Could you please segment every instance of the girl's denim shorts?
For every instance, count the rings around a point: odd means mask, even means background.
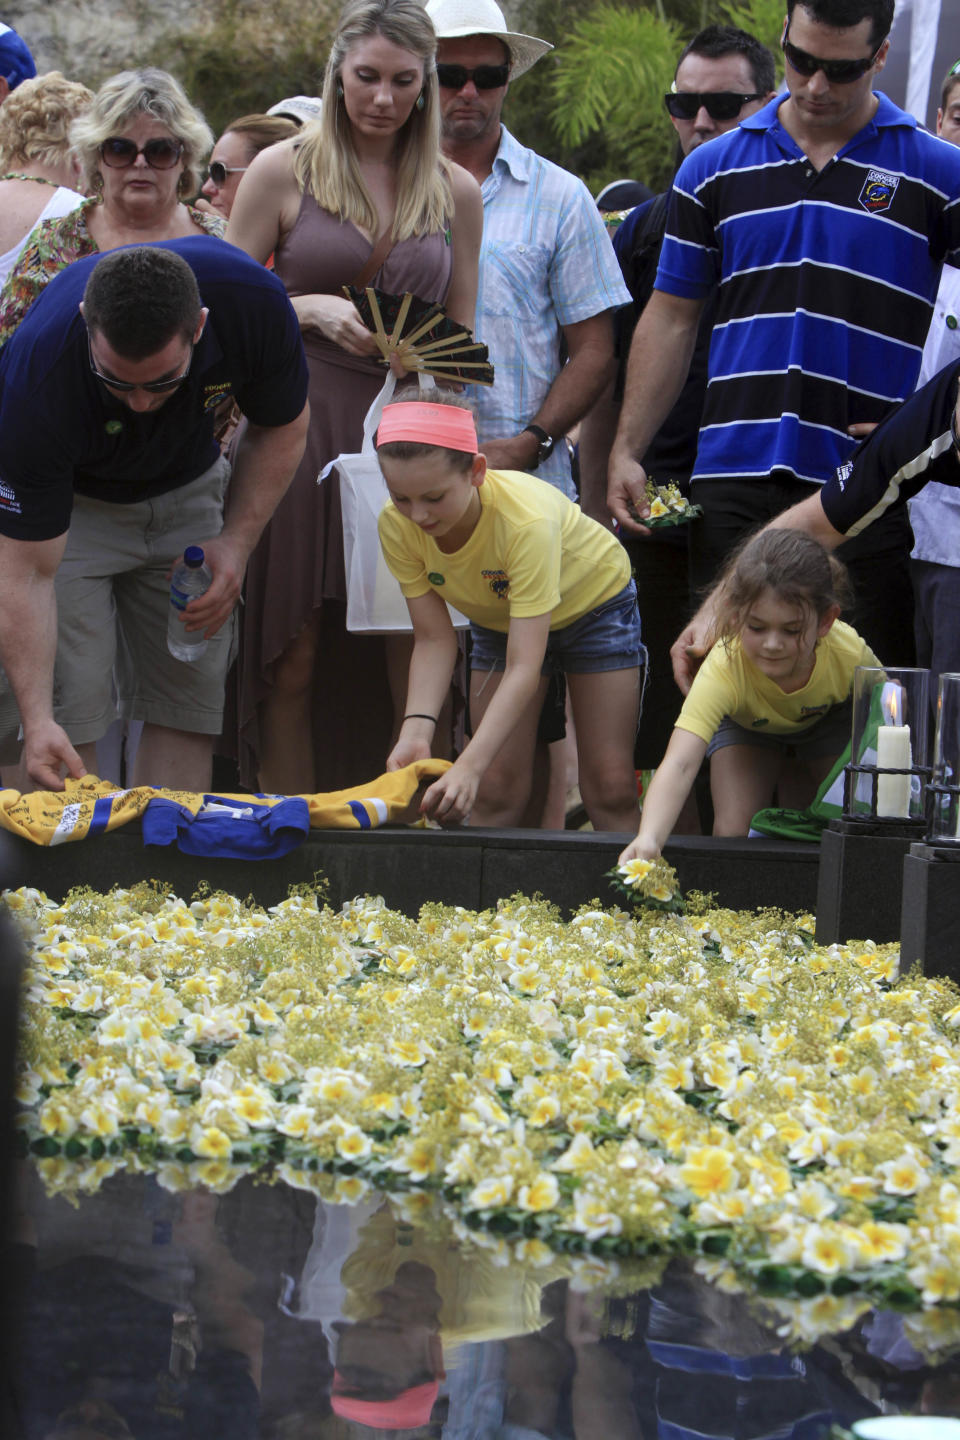
[[[638,609],[635,583],[632,578],[625,588],[611,599],[565,627],[550,632],[541,673],[586,674],[638,667],[646,664],[647,654],[641,639],[641,623]],[[486,671],[504,671],[506,662],[507,633],[471,624],[471,669]]]

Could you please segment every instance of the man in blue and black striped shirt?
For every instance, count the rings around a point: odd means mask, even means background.
[[[856,438],[913,390],[943,262],[960,263],[960,154],[872,89],[889,49],[893,0],[791,0],[783,36],[788,91],[728,134],[696,149],[676,177],[654,294],[635,331],[620,429],[611,459],[609,507],[626,528],[635,528],[625,507],[629,499],[644,514],[642,454],[683,383],[703,302],[716,290],[717,316],[710,349],[708,389],[691,492],[706,513],[693,538],[695,585],[708,584],[733,543],[753,527],[810,494],[848,457]],[[859,591],[861,630],[888,663],[909,663],[911,647],[907,520],[897,510],[844,552]]]

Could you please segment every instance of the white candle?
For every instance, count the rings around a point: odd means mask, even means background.
[[[877,769],[909,769],[912,764],[912,756],[909,725],[881,725],[877,732]],[[908,818],[910,813],[911,775],[882,775],[878,777],[877,794],[877,815],[883,817]]]
[[[861,1420],[853,1423],[852,1434],[859,1440],[960,1440],[960,1420],[926,1416],[888,1416]]]

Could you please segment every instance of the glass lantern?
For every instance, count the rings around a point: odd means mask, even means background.
[[[930,843],[960,845],[960,673],[944,673],[939,676],[932,778],[930,790],[927,837]]]
[[[929,750],[930,718],[930,671],[922,668],[858,667],[854,673],[851,757],[846,769],[844,797],[844,817],[875,822],[923,822],[925,813],[925,783],[931,776]]]

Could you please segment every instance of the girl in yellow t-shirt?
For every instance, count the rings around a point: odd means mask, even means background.
[[[581,795],[595,830],[631,830],[637,821],[637,804],[633,754],[645,657],[635,591],[626,554],[615,537],[547,483],[524,473],[487,471],[470,409],[454,395],[444,395],[435,403],[401,399],[385,408],[377,439],[379,460],[391,497],[378,522],[386,562],[400,583],[413,622],[414,640],[404,721],[386,765],[389,771],[429,756],[434,726],[457,659],[457,642],[444,600],[461,610],[472,623],[470,702],[473,736],[457,761],[424,795],[422,812],[446,824],[517,825],[529,793],[538,720],[551,670],[566,674],[577,734]]]
[[[658,857],[694,781],[705,753],[710,755],[715,835],[746,835],[755,812],[770,804],[788,758],[800,768],[799,787],[788,803],[807,806],[850,739],[852,674],[857,666],[877,666],[880,662],[856,631],[837,619],[850,594],[845,568],[814,539],[794,530],[767,529],[746,541],[732,557],[714,590],[717,640],[694,679],[661,764],[645,797],[639,831],[619,860]]]

